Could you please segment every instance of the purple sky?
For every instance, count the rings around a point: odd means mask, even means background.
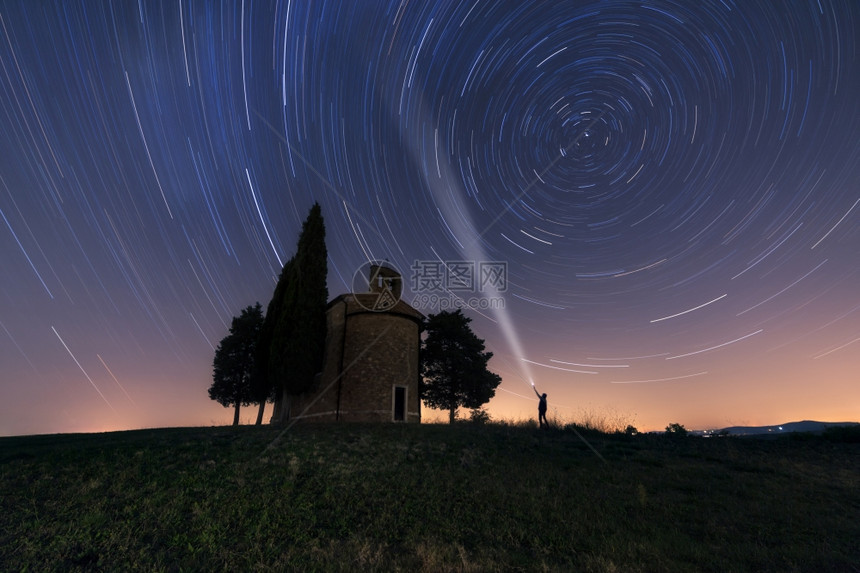
[[[232,413],[208,399],[213,351],[239,310],[259,300],[265,308],[311,204],[320,202],[327,225],[330,296],[350,291],[354,273],[369,259],[386,259],[405,274],[407,299],[428,314],[455,300],[449,291],[431,292],[418,281],[435,262],[475,270],[475,283],[455,293],[470,306],[473,328],[495,354],[490,365],[504,380],[487,410],[496,418],[534,418],[537,403],[529,383],[549,394],[550,414],[567,421],[603,414],[654,430],[674,421],[695,428],[814,419],[837,421],[860,419],[860,4],[853,0],[769,1],[669,1],[369,3],[361,2],[142,2],[0,2],[0,435],[230,423]],[[481,263],[506,265],[501,293],[479,282]]]

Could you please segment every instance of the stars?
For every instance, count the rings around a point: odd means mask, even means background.
[[[415,260],[461,260],[479,257],[506,262],[511,276],[504,317],[477,315],[475,327],[496,353],[506,385],[518,385],[520,364],[558,365],[556,356],[587,364],[586,356],[661,356],[631,363],[625,381],[667,381],[643,389],[742,377],[723,361],[740,355],[765,372],[781,351],[822,368],[843,365],[857,337],[856,294],[860,164],[857,160],[860,13],[851,2],[809,0],[778,8],[768,3],[587,1],[552,6],[507,1],[432,3],[280,3],[230,6],[187,0],[171,5],[145,1],[127,4],[0,7],[0,244],[3,254],[0,318],[12,345],[0,346],[0,361],[21,380],[2,389],[0,404],[35,400],[28,384],[35,370],[55,372],[69,359],[50,332],[73,333],[79,365],[116,410],[105,413],[116,426],[145,400],[125,400],[149,384],[193,410],[211,378],[212,342],[222,337],[231,314],[256,301],[266,302],[309,205],[319,200],[327,223],[331,294],[346,292],[355,269],[369,258],[388,257],[396,268],[409,269]],[[573,373],[543,367],[553,392],[576,389]],[[753,382],[768,388],[807,365],[794,363]],[[657,389],[653,398],[639,395],[642,405],[671,402]],[[846,393],[848,374],[834,373],[833,387]],[[594,399],[622,399],[619,387]],[[83,410],[91,405],[82,394],[72,399]],[[47,401],[43,419],[62,406]],[[193,414],[207,424],[218,414]],[[197,388],[179,398],[183,384]]]

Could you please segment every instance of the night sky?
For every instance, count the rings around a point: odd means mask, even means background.
[[[503,381],[487,409],[495,419],[537,417],[531,382],[549,395],[549,414],[568,421],[588,415],[622,419],[644,430],[661,429],[672,421],[697,428],[807,420],[860,420],[860,5],[854,0],[696,0],[504,2],[187,2],[25,2],[0,3],[0,435],[230,423],[232,414],[208,398],[214,349],[242,308],[259,301],[265,306],[312,203],[320,202],[327,227],[330,297],[352,290],[354,272],[369,260],[386,259],[404,274],[407,299],[428,314],[460,296]],[[487,263],[505,263],[504,284],[428,294],[419,279],[444,262],[442,273]]]

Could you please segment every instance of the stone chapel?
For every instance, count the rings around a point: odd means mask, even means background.
[[[327,305],[327,332],[322,370],[308,391],[291,399],[290,419],[311,421],[420,422],[419,377],[419,358],[420,336],[424,315],[402,299],[402,275],[386,265],[377,264],[369,266],[369,292],[340,294]]]

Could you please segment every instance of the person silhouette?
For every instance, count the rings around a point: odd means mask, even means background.
[[[539,428],[550,427],[546,418],[547,402],[547,393],[540,394],[537,390],[533,383],[533,389],[538,397],[539,399],[538,411],[539,417]]]

